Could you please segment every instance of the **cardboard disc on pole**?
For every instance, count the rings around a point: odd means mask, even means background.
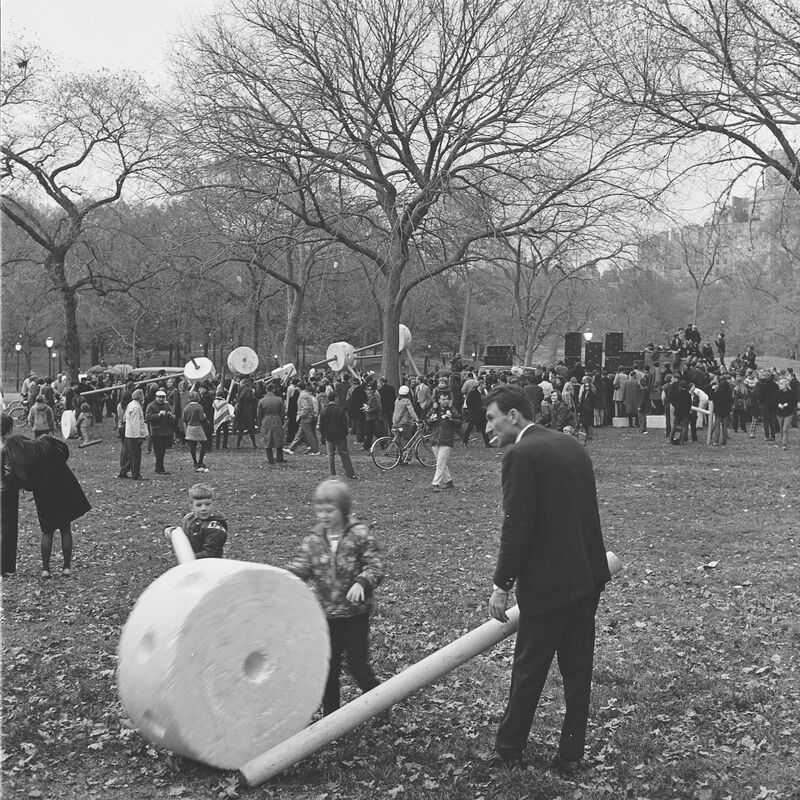
[[[204,357],[198,357],[186,364],[184,368],[184,376],[190,381],[201,381],[215,376],[215,369],[211,360]]]
[[[124,626],[119,645],[117,679],[120,697],[127,715],[147,740],[187,757],[223,769],[236,768],[305,727],[320,702],[327,677],[330,650],[326,618],[309,588],[291,573],[274,567],[222,559],[201,559],[179,564],[157,579],[141,595]]]
[[[329,345],[326,352],[326,356],[330,369],[337,372],[342,371],[348,367],[352,367],[355,362],[355,349],[351,344],[342,341],[333,343]]]
[[[239,375],[249,375],[256,371],[259,361],[257,353],[253,349],[243,346],[234,349],[229,354],[227,358],[227,365],[230,371]]]
[[[399,324],[399,335],[398,352],[403,352],[412,340],[411,330],[403,324]]]
[[[76,416],[73,410],[65,410],[62,415],[61,420],[61,429],[62,435],[65,440],[77,437],[78,435]]]

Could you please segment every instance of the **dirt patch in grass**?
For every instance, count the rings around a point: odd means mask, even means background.
[[[72,448],[71,463],[95,509],[77,524],[74,576],[41,581],[34,504],[22,501],[19,574],[3,582],[3,797],[123,800],[142,798],[409,798],[699,798],[799,798],[800,731],[798,514],[800,431],[787,453],[739,433],[726,448],[671,447],[657,430],[645,437],[623,429],[601,431],[589,447],[596,466],[606,542],[625,562],[626,570],[605,593],[599,613],[595,682],[587,758],[591,770],[574,782],[533,765],[523,773],[491,773],[469,761],[468,748],[490,744],[507,695],[513,639],[504,642],[398,705],[392,725],[366,724],[259,789],[244,787],[235,773],[210,769],[149,745],[126,721],[115,690],[116,649],[121,628],[139,594],[175,561],[160,531],[187,511],[186,490],[197,478],[182,447],[167,452],[168,476],[155,476],[146,456],[146,482],[115,481],[118,443],[105,425],[105,444],[83,451]],[[485,621],[499,527],[499,452],[476,445],[453,451],[455,491],[430,493],[431,472],[418,464],[381,474],[361,452],[356,454],[355,511],[373,526],[385,553],[389,575],[379,592],[372,633],[374,665],[387,677]],[[267,466],[262,449],[213,453],[206,479],[219,489],[218,508],[228,517],[231,532],[226,557],[285,565],[312,519],[310,493],[326,472],[326,459],[296,455],[285,468]],[[551,674],[534,727],[528,756],[535,764],[554,755],[563,707],[559,677]],[[344,679],[345,700],[356,694]]]

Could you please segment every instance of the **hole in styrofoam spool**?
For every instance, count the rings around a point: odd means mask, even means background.
[[[146,662],[151,656],[155,649],[156,645],[156,638],[155,634],[152,630],[148,630],[142,638],[139,645],[138,652],[139,661],[142,663]]]
[[[165,737],[166,731],[165,727],[161,724],[151,710],[147,709],[143,714],[141,728],[150,733],[151,737],[161,740]]]
[[[261,683],[265,681],[273,671],[274,666],[267,656],[263,652],[257,651],[253,651],[245,658],[243,666],[243,671],[246,678],[253,683]]]

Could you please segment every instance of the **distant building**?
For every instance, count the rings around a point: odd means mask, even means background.
[[[650,270],[668,279],[679,280],[691,272],[699,277],[707,275],[709,279],[724,277],[733,280],[784,279],[795,269],[800,268],[800,197],[777,172],[769,170],[751,196],[732,196],[728,204],[702,225],[692,225],[656,233],[640,242],[638,248],[638,266]]]

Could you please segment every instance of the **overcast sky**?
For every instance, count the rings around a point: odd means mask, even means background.
[[[19,37],[48,51],[67,69],[88,70],[99,68],[130,68],[160,82],[166,75],[165,62],[171,39],[178,35],[183,24],[222,4],[221,0],[2,0],[2,25],[5,42]]]
[[[26,43],[37,44],[50,53],[63,69],[80,71],[103,68],[136,70],[155,83],[163,83],[168,77],[167,61],[171,41],[203,15],[226,5],[225,0],[2,0],[2,31],[5,43],[22,38]],[[673,205],[690,219],[707,216],[708,196],[717,190],[707,183],[707,177],[696,176],[684,183]]]

